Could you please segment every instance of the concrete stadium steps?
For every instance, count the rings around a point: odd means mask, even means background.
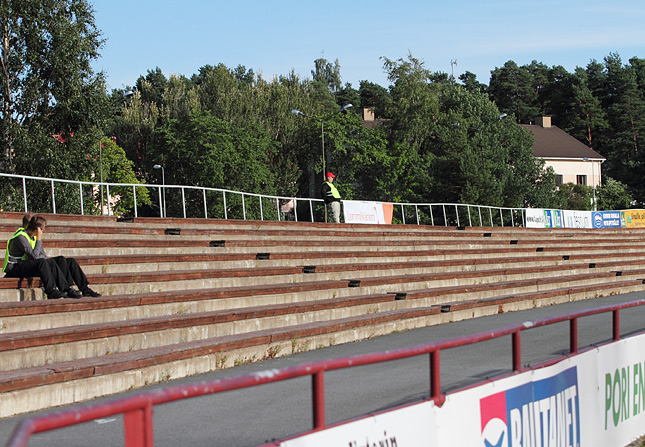
[[[645,290],[645,229],[597,230],[502,228],[465,228],[406,225],[376,226],[290,222],[139,218],[123,220],[93,216],[44,215],[48,220],[45,245],[48,255],[74,256],[88,275],[92,287],[105,295],[100,298],[42,300],[39,280],[0,279],[0,417],[88,399],[162,381],[292,353],[445,322],[582,299]],[[11,237],[23,214],[0,212],[0,239]]]

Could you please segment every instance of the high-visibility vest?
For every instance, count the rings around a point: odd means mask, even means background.
[[[326,181],[326,182],[323,183],[327,184],[330,188],[330,189],[333,198],[340,199],[341,197],[336,187],[331,183]]]
[[[32,238],[27,231],[23,228],[19,228],[14,234],[7,242],[7,244],[4,262],[2,272],[5,272],[7,267],[9,263],[14,263],[20,260],[25,260],[27,255],[23,255],[19,258],[15,257],[10,257],[9,252],[9,247],[11,242],[18,237],[23,236],[27,239],[32,249],[34,249],[37,241],[35,237]]]

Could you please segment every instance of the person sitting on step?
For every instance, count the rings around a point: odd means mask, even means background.
[[[79,290],[81,295],[76,291],[72,289],[72,295],[77,295],[85,297],[101,297],[100,293],[96,292],[89,287],[89,282],[86,276],[76,260],[72,258],[61,256],[50,258],[48,258],[44,248],[41,248],[38,258],[52,259],[58,266],[65,276],[67,283],[72,284],[76,284]],[[23,227],[27,226],[30,220],[34,215],[31,213],[26,213],[22,219]],[[70,296],[71,297],[76,298],[76,296]]]

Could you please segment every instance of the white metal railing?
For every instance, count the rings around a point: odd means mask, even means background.
[[[95,214],[114,215],[114,207],[124,195],[112,195],[110,189],[131,190],[133,204],[132,211],[134,217],[138,217],[142,204],[137,202],[137,188],[145,188],[158,195],[157,209],[160,217],[167,217],[166,200],[168,193],[174,191],[181,194],[181,214],[182,218],[195,217],[233,219],[239,218],[247,220],[247,208],[252,207],[252,218],[280,220],[286,219],[315,221],[315,216],[324,221],[323,199],[264,195],[217,188],[191,186],[100,182],[68,180],[0,173],[3,183],[12,178],[22,191],[21,205],[22,210],[18,209],[15,197],[10,211],[26,211],[48,212],[49,210],[30,210],[29,197],[35,187],[40,194],[44,186],[50,188],[51,213],[59,213],[56,200],[56,185],[78,185],[78,198],[71,210],[67,204],[66,214],[86,214],[86,200],[84,200],[84,187],[92,189],[91,200]],[[412,223],[436,226],[525,226],[525,209],[448,203],[393,203],[397,213],[394,220],[404,224]],[[197,192],[203,207],[203,215],[196,215],[196,200],[192,202],[191,216],[188,216],[186,192]],[[207,194],[221,194],[221,215],[209,215],[209,204]],[[28,191],[27,180],[36,182],[39,184]],[[262,203],[271,203],[268,211]],[[301,211],[301,220],[298,215],[299,203]],[[4,199],[0,199],[1,207]],[[303,210],[302,203],[306,204]],[[236,198],[239,203],[235,205]]]

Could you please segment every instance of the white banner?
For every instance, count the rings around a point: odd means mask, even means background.
[[[597,388],[599,392],[598,401],[595,406],[597,419],[589,422],[589,427],[596,427],[598,441],[597,446],[624,446],[631,442],[637,437],[645,434],[645,334],[618,341],[610,345],[600,348],[598,357]]]
[[[342,202],[343,206],[344,220],[345,223],[376,224],[391,224],[392,222],[393,205],[390,203],[361,201],[346,200]]]
[[[346,447],[371,447],[375,446],[392,447],[437,447],[433,410],[434,404],[430,401],[369,417],[290,440],[281,443],[280,447],[327,447],[331,446]]]
[[[563,210],[565,225],[566,228],[593,228],[592,217],[592,211],[579,211]]]

